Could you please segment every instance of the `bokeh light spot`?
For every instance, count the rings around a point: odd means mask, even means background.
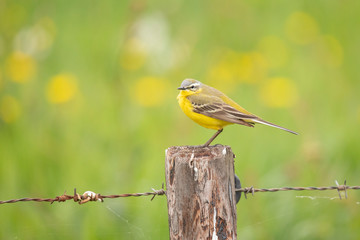
[[[239,53],[234,51],[228,50],[226,53],[219,57],[219,59],[210,69],[208,75],[209,80],[213,86],[221,85],[225,82],[231,89],[235,82],[253,83],[257,81],[265,78],[268,69],[267,62],[263,55],[258,52],[243,53]]]
[[[120,57],[119,62],[121,67],[127,70],[136,70],[142,67],[145,63],[146,58],[147,54],[145,47],[137,38],[131,38],[126,41],[124,46],[124,50]]]
[[[47,86],[46,93],[49,102],[57,104],[66,102],[70,100],[74,97],[78,90],[76,77],[70,74],[60,74],[51,78]]]
[[[56,32],[54,22],[49,18],[45,17],[40,19],[38,23],[32,26],[24,28],[17,33],[14,40],[14,50],[22,52],[31,56],[35,56],[38,59],[44,58],[49,52],[47,51],[53,44]]]
[[[328,64],[330,66],[334,67],[338,67],[342,64],[343,60],[343,48],[339,41],[334,37],[330,35],[325,35],[320,38],[316,50],[320,56],[323,62]]]
[[[261,53],[257,52],[253,52],[249,53],[243,54],[238,64],[237,69],[238,76],[240,81],[249,83],[253,83],[257,81],[262,80],[267,74],[268,69],[268,65],[267,61]]]
[[[18,101],[13,97],[9,95],[5,95],[1,98],[0,105],[0,116],[3,121],[7,123],[11,123],[17,120],[21,114],[21,107]]]
[[[32,57],[28,55],[18,51],[11,54],[7,60],[7,73],[12,81],[20,83],[22,83],[26,82],[31,79],[35,75],[36,71],[36,62]]]
[[[268,64],[269,64],[269,68],[276,68],[281,67],[285,65],[288,59],[288,49],[283,40],[276,36],[267,36],[263,38],[259,42],[258,46],[259,52],[262,53],[267,60]]]
[[[223,82],[221,83],[227,82],[225,83],[230,84],[236,80],[236,68],[235,66],[239,60],[240,57],[239,54],[233,51],[229,50],[226,51],[226,52],[219,57],[216,57],[218,61],[216,61],[214,65],[213,64],[209,70],[208,77],[210,81],[217,82],[217,80]]]
[[[296,86],[290,79],[281,77],[272,78],[267,81],[260,90],[260,94],[261,98],[265,105],[272,107],[281,108],[285,108],[293,106],[296,102],[298,97],[297,92]]]
[[[139,105],[147,107],[157,106],[164,102],[166,95],[166,91],[168,90],[167,85],[164,79],[153,77],[143,77],[136,82],[134,86],[133,93],[133,97],[134,99]]]
[[[290,40],[297,44],[301,45],[305,45],[311,43],[315,40],[318,35],[318,25],[316,21],[313,17],[308,14],[304,12],[294,12],[294,13],[290,15],[286,22],[285,29],[287,35]]]

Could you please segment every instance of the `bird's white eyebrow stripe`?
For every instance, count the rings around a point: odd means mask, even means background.
[[[200,83],[193,83],[188,86],[189,88],[193,86],[197,87],[200,86]]]

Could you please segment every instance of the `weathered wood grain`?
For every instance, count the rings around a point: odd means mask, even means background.
[[[236,208],[234,178],[234,155],[229,146],[216,145],[207,147],[193,146],[179,146],[171,147],[166,150],[166,183],[170,238],[171,239],[236,239]]]

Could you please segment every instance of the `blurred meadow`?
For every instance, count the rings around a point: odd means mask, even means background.
[[[151,188],[159,189],[164,181],[164,150],[171,145],[202,145],[215,131],[200,127],[182,113],[176,101],[177,88],[184,78],[194,78],[219,89],[250,111],[264,119],[301,133],[297,136],[266,126],[251,128],[235,125],[227,127],[214,143],[230,145],[236,155],[235,170],[243,185],[263,188],[291,186],[329,186],[346,179],[349,185],[360,185],[360,141],[360,83],[359,64],[360,60],[359,1],[262,1],[258,0],[246,1],[164,1],[126,0],[88,1],[0,0],[0,200],[27,197],[55,197],[66,191],[71,195],[75,186],[80,193],[90,190],[102,195],[151,191]],[[34,202],[0,205],[0,239],[169,239],[166,197],[143,197],[107,200],[103,203],[90,203],[80,206],[72,202],[51,204]],[[316,192],[258,193],[253,197],[243,198],[237,206],[239,239],[356,239],[360,234],[360,192],[348,191],[348,200],[339,200],[337,191]]]

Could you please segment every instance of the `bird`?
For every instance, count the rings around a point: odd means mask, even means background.
[[[249,127],[254,127],[255,124],[262,124],[277,128],[291,133],[297,135],[298,133],[288,129],[264,120],[243,108],[230,98],[220,91],[201,82],[194,79],[187,78],[182,82],[180,87],[177,88],[180,92],[177,99],[181,109],[189,118],[205,128],[217,130],[217,132],[204,144],[201,146],[209,146],[214,139],[222,132],[224,127],[231,124],[237,124]]]

